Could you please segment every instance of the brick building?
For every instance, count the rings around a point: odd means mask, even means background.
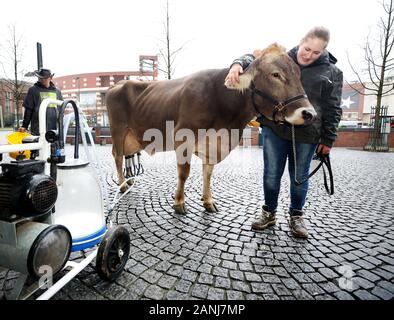
[[[12,83],[8,80],[0,79],[0,127],[14,127],[15,123],[17,111],[18,111],[18,119],[23,119],[23,115],[24,111],[22,107],[22,104],[25,97],[29,88],[33,85],[33,83],[24,81],[22,82],[22,86],[20,90],[21,94],[20,104],[19,108],[16,107],[16,103],[12,87]]]
[[[139,57],[140,67],[138,71],[95,72],[95,73],[76,74],[53,78],[53,82],[61,91],[64,99],[75,99],[79,101],[80,105],[90,124],[96,126],[108,126],[108,119],[105,101],[105,94],[109,87],[122,80],[157,80],[158,74],[158,61],[157,56],[152,56],[142,55]]]

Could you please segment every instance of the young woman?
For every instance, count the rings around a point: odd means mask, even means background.
[[[295,127],[296,173],[295,177],[295,168],[292,127],[287,124],[276,123],[265,118],[258,119],[262,127],[264,155],[264,193],[265,203],[261,214],[257,220],[252,223],[252,230],[263,230],[276,224],[276,216],[281,180],[288,159],[289,159],[290,191],[289,225],[292,232],[295,237],[307,239],[309,235],[303,219],[303,212],[308,190],[308,181],[299,186],[294,182],[301,181],[308,176],[312,158],[315,152],[329,154],[337,136],[337,127],[342,115],[341,103],[343,80],[343,73],[334,65],[337,61],[326,49],[330,39],[330,32],[325,27],[315,27],[307,33],[298,46],[288,52],[289,56],[298,64],[301,70],[301,80],[310,101],[317,112],[317,117],[312,124],[308,125]],[[226,79],[226,84],[233,85],[239,82],[239,77],[260,52],[256,50],[253,55],[249,54],[236,59],[232,65]]]

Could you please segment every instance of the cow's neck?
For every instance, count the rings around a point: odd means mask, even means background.
[[[232,128],[236,128],[241,129],[245,128],[248,123],[255,118],[258,114],[254,106],[251,98],[251,94],[250,90],[239,91],[235,90],[230,90],[223,85],[227,74],[229,69],[225,69],[219,73],[220,93],[220,103],[224,109],[222,113],[230,121]]]

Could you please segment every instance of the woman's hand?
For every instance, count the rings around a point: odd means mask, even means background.
[[[325,145],[321,144],[319,144],[317,148],[317,154],[327,155],[330,154],[331,150],[331,148]]]
[[[225,80],[225,85],[228,87],[234,87],[240,82],[239,75],[243,73],[243,69],[241,65],[237,64],[234,64],[230,69],[230,70]]]

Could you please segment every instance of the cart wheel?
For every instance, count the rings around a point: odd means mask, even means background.
[[[124,227],[118,226],[108,230],[100,244],[97,255],[96,266],[97,271],[99,276],[104,280],[112,282],[118,278],[122,272],[125,265],[128,259],[130,250],[130,239],[129,232]]]

